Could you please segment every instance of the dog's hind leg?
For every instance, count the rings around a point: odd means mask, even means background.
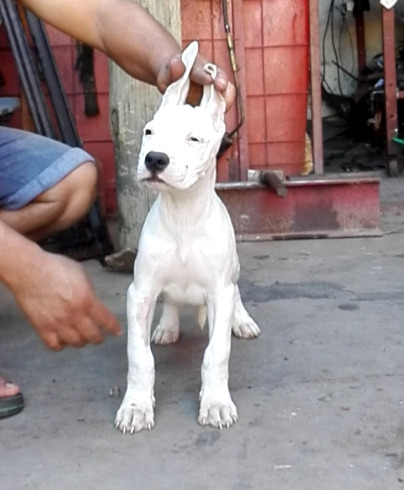
[[[242,338],[255,338],[259,336],[260,330],[258,326],[246,310],[241,300],[240,294],[238,286],[236,286],[235,297],[235,306],[233,322],[232,327],[233,334],[237,337]]]
[[[164,301],[163,305],[163,309],[159,324],[155,329],[152,336],[152,341],[156,344],[165,345],[175,343],[179,340],[179,325],[178,308],[174,305],[165,301]]]

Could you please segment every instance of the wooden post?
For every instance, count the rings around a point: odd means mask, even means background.
[[[319,0],[310,0],[310,7],[309,11],[310,21],[310,60],[311,82],[311,100],[312,122],[313,144],[314,173],[321,176],[324,172],[323,151],[322,109],[321,76],[319,22]]]
[[[136,178],[137,161],[139,152],[143,128],[146,122],[150,119],[157,108],[161,99],[161,95],[155,87],[135,80],[118,67],[115,63],[110,62],[110,117],[112,136],[115,148],[116,175],[117,185],[117,197],[119,213],[119,241],[121,249],[137,250],[141,229],[147,213],[155,198],[155,194],[140,186]],[[167,0],[163,2],[159,0],[136,0],[139,4],[146,8],[180,43],[181,33],[180,0]]]

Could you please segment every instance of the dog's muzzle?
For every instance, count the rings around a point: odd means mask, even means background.
[[[164,153],[160,152],[150,151],[145,157],[145,166],[152,174],[156,174],[162,172],[168,166],[169,162],[169,156]]]

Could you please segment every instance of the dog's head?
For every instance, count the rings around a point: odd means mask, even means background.
[[[170,85],[163,96],[162,102],[153,119],[145,125],[138,165],[138,180],[153,188],[161,190],[173,188],[180,190],[188,189],[203,176],[212,171],[216,163],[216,157],[225,129],[224,117],[225,109],[225,102],[223,96],[211,85],[204,87],[203,96],[199,106],[193,107],[185,103],[190,84],[189,75],[198,53],[198,42],[193,42],[183,52],[182,59],[186,68],[184,75],[176,82]],[[208,64],[204,68],[214,79],[216,75],[216,65]]]

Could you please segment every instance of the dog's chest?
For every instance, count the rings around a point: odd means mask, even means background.
[[[171,301],[177,304],[204,305],[206,302],[207,292],[209,288],[210,279],[206,269],[206,260],[194,242],[193,244],[181,241],[177,241],[175,251],[167,257],[167,274],[162,289],[163,294],[167,296]]]
[[[163,288],[163,295],[172,303],[179,305],[188,305],[201,306],[206,304],[207,292],[206,288],[196,283],[190,283],[186,286],[173,282],[166,284]]]
[[[234,238],[229,220],[221,203],[216,199],[209,206],[209,212],[202,220],[200,211],[202,205],[195,207],[191,203],[186,208],[170,207],[171,201],[166,200],[160,195],[151,209],[143,229],[137,261],[138,266],[134,272],[146,282],[152,278],[157,288],[173,303],[178,304],[205,305],[208,297],[216,290],[218,282],[233,281],[237,275],[238,263],[235,247]]]

